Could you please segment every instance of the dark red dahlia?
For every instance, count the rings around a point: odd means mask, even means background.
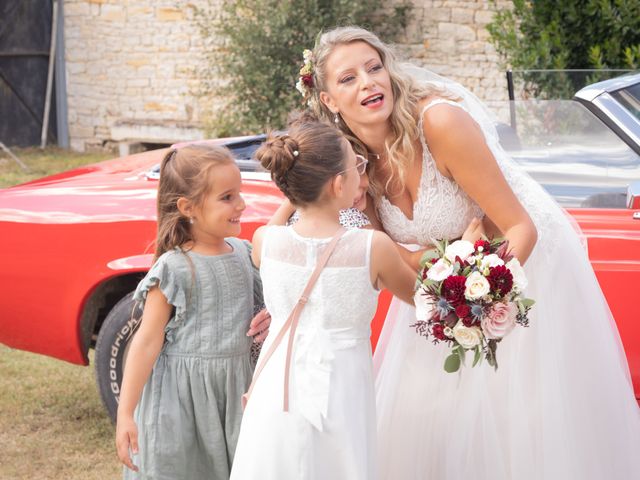
[[[458,317],[458,318],[463,319],[469,316],[470,316],[471,311],[470,307],[466,304],[460,304],[455,308],[455,312]]]
[[[440,340],[444,340],[447,338],[444,334],[444,327],[441,323],[437,323],[432,326],[432,334],[436,339]]]
[[[314,86],[313,74],[302,74],[301,77],[302,82],[305,86],[309,88],[313,88]]]
[[[443,281],[442,288],[442,294],[447,301],[453,306],[455,307],[464,302],[465,285],[466,277],[453,275],[448,277]]]
[[[474,247],[476,252],[479,252],[479,247],[482,247],[482,253],[487,254],[489,254],[491,245],[489,244],[491,243],[486,240],[480,239],[475,242]]]
[[[507,294],[511,291],[513,284],[513,278],[511,273],[507,267],[503,265],[492,267],[490,267],[487,279],[489,282],[491,290],[503,296]]]

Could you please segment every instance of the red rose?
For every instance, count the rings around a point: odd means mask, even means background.
[[[479,252],[479,247],[482,247],[482,253],[487,254],[491,253],[490,252],[490,244],[487,240],[480,239],[475,242],[474,247],[476,252]]]
[[[453,275],[448,277],[443,281],[442,288],[442,294],[447,301],[454,307],[464,302],[465,296],[464,298],[466,277]]]
[[[442,324],[438,323],[432,326],[432,334],[436,339],[440,340],[444,340],[447,338],[444,334],[444,327]]]
[[[314,86],[313,75],[311,74],[302,74],[301,77],[302,82],[305,86],[309,88],[313,88]]]
[[[513,284],[513,276],[507,267],[503,265],[492,267],[490,267],[487,279],[489,282],[491,290],[503,296],[507,294],[511,291]]]

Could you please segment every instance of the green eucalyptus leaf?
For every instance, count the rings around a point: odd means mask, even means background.
[[[444,370],[449,373],[454,373],[460,369],[461,361],[460,357],[457,352],[449,355],[445,360],[444,366]]]
[[[474,353],[474,358],[473,362],[472,367],[475,367],[482,358],[482,352],[480,347],[479,346],[475,348]]]
[[[526,299],[521,299],[520,301],[523,305],[525,308],[529,308],[533,306],[535,303],[536,302],[532,299],[524,298]]]

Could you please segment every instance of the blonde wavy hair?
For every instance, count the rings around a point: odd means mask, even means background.
[[[418,120],[418,104],[420,100],[433,95],[452,99],[451,94],[437,86],[426,83],[420,84],[403,71],[392,48],[380,40],[374,33],[357,26],[347,26],[333,29],[319,35],[313,50],[313,74],[314,86],[311,90],[310,107],[319,118],[333,123],[333,114],[320,99],[320,92],[327,91],[327,60],[336,47],[360,41],[366,43],[378,52],[383,65],[390,76],[394,105],[389,121],[391,125],[391,136],[385,143],[385,152],[390,166],[391,174],[384,186],[380,185],[377,173],[379,162],[370,161],[370,190],[375,198],[379,198],[383,191],[389,192],[392,187],[402,189],[405,184],[406,175],[413,161],[416,151],[415,145],[419,140]],[[363,142],[354,134],[340,117],[337,125],[351,143],[356,153],[371,157],[371,153]]]

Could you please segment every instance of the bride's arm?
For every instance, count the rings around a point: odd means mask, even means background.
[[[278,208],[274,214],[269,221],[267,225],[286,225],[288,220],[295,211],[296,210],[292,203],[286,198],[285,198],[282,204]]]
[[[477,123],[462,109],[446,104],[435,105],[425,112],[423,122],[425,138],[438,168],[442,173],[452,179],[478,204],[509,242],[515,256],[524,263],[531,253],[537,240],[537,231],[530,217],[509,186],[487,144],[483,133]]]

